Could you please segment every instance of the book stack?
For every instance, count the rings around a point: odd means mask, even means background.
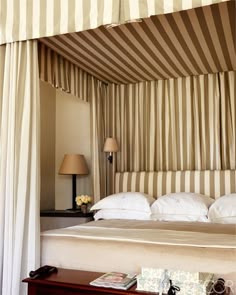
[[[111,288],[126,290],[128,289],[136,283],[136,274],[129,274],[118,272],[108,272],[94,280],[90,282],[91,285],[100,287]]]

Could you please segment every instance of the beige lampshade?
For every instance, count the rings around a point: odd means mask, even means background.
[[[59,170],[59,174],[74,174],[78,175],[83,174],[88,174],[88,168],[86,162],[86,161],[83,155],[75,154],[68,154],[64,155],[64,158],[62,162],[61,166]]]
[[[117,152],[119,149],[118,144],[115,138],[108,137],[108,139],[107,137],[104,145],[104,152]]]

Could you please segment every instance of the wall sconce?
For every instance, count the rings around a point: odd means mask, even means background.
[[[86,161],[83,155],[75,154],[65,154],[61,166],[59,170],[59,174],[68,175],[72,175],[72,208],[67,210],[76,210],[76,175],[87,175],[89,171],[87,166]]]
[[[119,149],[118,144],[116,139],[111,137],[107,137],[109,138],[106,138],[104,146],[104,152],[109,152],[109,154],[107,158],[110,163],[114,162],[113,161],[113,157],[112,153],[115,152],[117,152]]]

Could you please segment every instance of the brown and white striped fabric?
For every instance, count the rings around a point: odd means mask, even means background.
[[[118,0],[71,0],[67,1],[63,0],[0,0],[0,44],[9,43],[15,41],[21,41],[29,39],[37,38],[80,31],[98,27],[101,25],[110,24],[119,22],[120,4]]]
[[[119,24],[123,22],[146,17],[158,14],[169,13],[180,10],[193,8],[213,3],[221,2],[226,0],[171,0],[118,0],[71,0],[67,1],[63,0],[0,0],[0,45],[5,43],[55,35],[81,31],[98,27],[101,25],[112,24]]]
[[[173,13],[153,16],[146,18],[141,22],[131,23],[111,28],[102,27],[92,30],[40,39],[42,42],[79,67],[102,81],[123,84],[134,83],[140,81],[157,80],[227,71],[236,70],[235,39],[235,1],[220,3]],[[177,3],[182,1],[173,1]]]
[[[128,85],[108,85],[108,91],[105,104],[105,135],[116,137],[119,143],[119,151],[116,155],[116,171],[120,172],[129,171],[166,171],[189,170],[217,170],[236,169],[236,72],[226,72],[224,73],[212,74],[167,80],[142,82]]]
[[[120,13],[120,24],[128,21],[137,19],[144,18],[154,15],[165,14],[174,12],[203,6],[221,2],[228,0],[221,1],[217,0],[206,0],[208,1],[202,0],[134,0],[136,1],[130,0],[121,0]]]
[[[191,192],[200,193],[215,198],[231,193],[236,193],[236,170],[231,170],[211,171],[208,170],[204,171],[179,171],[171,172],[173,171],[161,172],[133,172],[115,173],[115,193],[122,192],[141,192],[146,193],[156,198],[168,193],[183,192]]]
[[[102,177],[105,167],[103,147],[105,136],[116,136],[120,145],[120,149],[115,158],[112,166],[113,172],[134,171],[158,171],[236,169],[236,72],[227,72],[165,80],[141,82],[128,85],[104,84],[62,57],[41,43],[40,52],[40,78],[54,86],[81,98],[91,102],[91,124],[94,137],[92,151],[98,151],[93,161],[96,172],[94,176],[96,189],[94,189],[96,199],[104,195],[105,183]],[[109,192],[112,192],[113,178],[111,174],[109,182]],[[90,100],[94,96],[92,83],[96,83],[96,99]]]
[[[69,61],[46,46],[42,43],[39,43],[38,49],[39,55],[39,76],[41,80],[50,83],[54,87],[76,96],[85,101],[89,101],[92,96],[92,80],[96,81],[95,84],[104,84],[98,80]]]

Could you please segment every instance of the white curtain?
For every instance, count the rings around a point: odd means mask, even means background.
[[[39,83],[37,41],[28,41],[24,42],[17,42],[0,46],[0,294],[5,295],[18,295],[26,294],[27,285],[20,281],[28,275],[29,271],[39,266],[39,196],[39,115]]]

